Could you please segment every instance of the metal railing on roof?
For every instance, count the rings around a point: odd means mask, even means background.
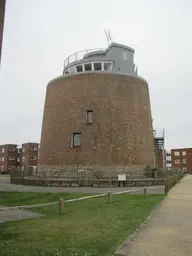
[[[76,52],[69,56],[64,60],[64,68],[70,64],[70,63],[80,60],[82,60],[87,53],[99,51],[103,51],[106,49],[102,48],[98,48],[96,49],[90,49]]]

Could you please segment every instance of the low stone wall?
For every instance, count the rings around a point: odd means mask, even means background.
[[[14,184],[23,185],[38,186],[42,186],[63,187],[119,187],[117,186],[126,187],[132,187],[149,186],[160,185],[164,185],[164,179],[160,178],[154,179],[133,179],[119,182],[117,179],[109,180],[81,180],[73,179],[69,180],[63,179],[47,179],[31,177],[27,177],[23,178],[19,177],[12,177],[11,179],[11,183]]]

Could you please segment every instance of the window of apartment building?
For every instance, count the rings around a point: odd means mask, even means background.
[[[186,156],[186,151],[182,151],[182,156]]]
[[[179,151],[175,151],[177,152],[174,152],[175,157],[176,156],[180,156],[180,152]]]
[[[32,160],[37,160],[37,157],[36,156],[32,156],[31,159]]]
[[[17,162],[20,162],[20,157],[17,157]]]
[[[182,163],[185,164],[187,163],[187,159],[182,159]]]
[[[175,164],[180,164],[180,160],[178,158],[176,161],[175,159]]]
[[[166,162],[167,164],[171,164],[171,160],[167,160]]]
[[[9,151],[15,151],[17,149],[13,148],[9,148]]]
[[[10,157],[7,159],[11,160],[15,160],[15,157],[8,156]]]
[[[93,120],[93,111],[91,110],[87,110],[86,115],[86,121],[88,124],[92,124]]]
[[[23,161],[25,161],[25,157],[23,155],[22,160]]]
[[[25,152],[25,148],[22,148],[22,152],[24,153]]]
[[[6,152],[5,151],[4,147],[3,149],[2,147],[2,153]]]
[[[73,133],[72,136],[72,144],[71,142],[72,147],[79,147],[81,144],[81,140],[80,142],[81,137],[81,133]]]
[[[171,153],[166,153],[166,156],[171,156]]]
[[[4,157],[3,158],[2,156],[1,161],[4,162]]]
[[[124,51],[123,54],[123,59],[127,59],[127,52]]]
[[[37,147],[32,147],[31,150],[37,151]]]

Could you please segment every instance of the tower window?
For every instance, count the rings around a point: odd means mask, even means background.
[[[97,63],[94,63],[94,70],[97,71],[103,70],[102,69],[102,64],[98,62],[99,63],[95,62]]]
[[[69,69],[65,71],[66,76],[67,75],[71,73],[70,72]]]
[[[89,125],[90,124],[93,122],[93,111],[91,110],[87,110],[86,117],[86,121]]]
[[[86,63],[88,64],[84,64],[84,67],[85,71],[92,71],[92,63]]]
[[[123,54],[123,59],[127,59],[127,52],[124,51]]]
[[[72,144],[71,142],[72,146],[73,147],[80,147],[81,143],[80,138],[81,140],[81,133],[73,133],[72,136]]]
[[[110,63],[105,62],[107,63],[104,63],[104,70],[110,71],[111,69],[112,71],[112,63],[108,62]]]
[[[76,65],[76,71],[78,72],[82,72],[83,70],[83,66],[82,65],[78,65],[77,67]]]

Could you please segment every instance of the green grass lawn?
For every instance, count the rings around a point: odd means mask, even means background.
[[[155,206],[163,199],[164,195],[152,195],[145,197],[142,195],[117,195],[113,197],[111,205],[107,201],[107,197],[98,198],[65,204],[65,212],[62,216],[58,214],[58,205],[33,209],[33,211],[43,214],[43,217],[39,219],[27,220],[3,224],[0,225],[0,256],[40,256],[44,255],[49,256],[111,256],[118,246],[123,242],[126,237],[134,232],[147,217]]]
[[[75,193],[66,193],[68,192],[62,193],[49,193],[21,192],[0,192],[0,205],[11,206],[17,206],[30,205],[35,204],[52,202],[57,201],[61,198],[66,199],[64,200],[76,198],[87,196],[89,196],[87,194]]]

